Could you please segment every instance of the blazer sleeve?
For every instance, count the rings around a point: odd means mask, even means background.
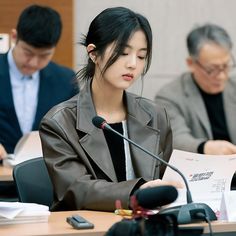
[[[206,141],[206,138],[196,138],[193,134],[191,126],[187,121],[188,117],[188,112],[186,106],[185,108],[185,103],[187,98],[183,96],[183,94],[177,92],[175,87],[175,89],[171,87],[162,89],[155,97],[155,102],[165,107],[170,118],[171,126],[173,134],[173,148],[176,149],[188,151],[197,153],[198,146],[203,142]]]

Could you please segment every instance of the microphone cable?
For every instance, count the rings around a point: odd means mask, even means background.
[[[207,216],[201,212],[199,212],[194,215],[199,219],[205,220],[206,222],[207,223],[208,223],[209,230],[209,234],[210,236],[214,236],[212,228],[211,222],[208,216]]]

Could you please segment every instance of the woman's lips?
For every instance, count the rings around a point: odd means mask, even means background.
[[[134,76],[131,74],[125,74],[122,76],[124,80],[129,81],[133,80]]]

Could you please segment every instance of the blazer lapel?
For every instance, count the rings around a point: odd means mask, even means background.
[[[198,88],[197,87],[192,77],[185,79],[184,87],[186,96],[189,101],[190,107],[191,105],[191,110],[195,113],[198,118],[200,122],[204,128],[208,136],[208,137],[212,138],[212,134],[210,122],[208,117],[206,108],[203,100]]]
[[[109,149],[104,136],[103,131],[95,127],[92,123],[92,119],[96,114],[93,104],[90,89],[90,84],[88,84],[86,88],[79,93],[78,105],[77,118],[77,129],[87,134],[82,138],[79,141],[85,151],[89,156],[96,164],[112,181],[117,182],[117,178],[113,167],[113,163],[111,158]]]
[[[225,90],[223,94],[223,100],[225,113],[228,130],[231,138],[232,143],[236,144],[236,124],[235,120],[236,114],[236,103],[235,88],[236,90],[235,81],[233,83],[231,78],[227,84]]]
[[[139,104],[139,101],[127,93],[128,119],[128,134],[130,139],[152,153],[158,156],[159,136],[159,130],[155,130],[149,127],[148,124],[152,118],[150,114],[143,110]],[[134,146],[135,145],[130,144],[130,148],[133,164],[134,169],[136,176],[141,176],[147,179],[153,179],[156,165],[157,161],[152,157],[148,154]]]

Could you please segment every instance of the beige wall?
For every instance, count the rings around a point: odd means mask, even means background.
[[[209,22],[219,24],[227,29],[235,42],[236,38],[236,0],[148,0],[74,0],[75,20],[75,41],[78,41],[82,33],[86,34],[90,22],[99,12],[108,7],[117,6],[125,6],[145,15],[149,20],[152,27],[154,37],[153,58],[152,65],[146,77],[144,87],[143,96],[153,99],[153,98],[160,87],[169,82],[186,69],[185,60],[187,53],[185,43],[186,34],[191,30],[194,25]],[[80,67],[83,62],[84,54],[84,50],[75,44],[75,60],[76,70]],[[140,95],[141,86],[140,83],[138,83],[130,89]]]
[[[73,0],[37,0],[31,1],[33,0],[0,0],[0,33],[5,33],[11,35],[11,30],[15,28],[19,16],[23,9],[32,4],[46,5],[56,9],[60,14],[62,19],[63,25],[63,29],[62,34],[55,53],[53,57],[54,61],[60,64],[73,68],[74,64],[73,60],[73,56],[74,49],[72,39],[74,33],[72,32],[73,26]]]

